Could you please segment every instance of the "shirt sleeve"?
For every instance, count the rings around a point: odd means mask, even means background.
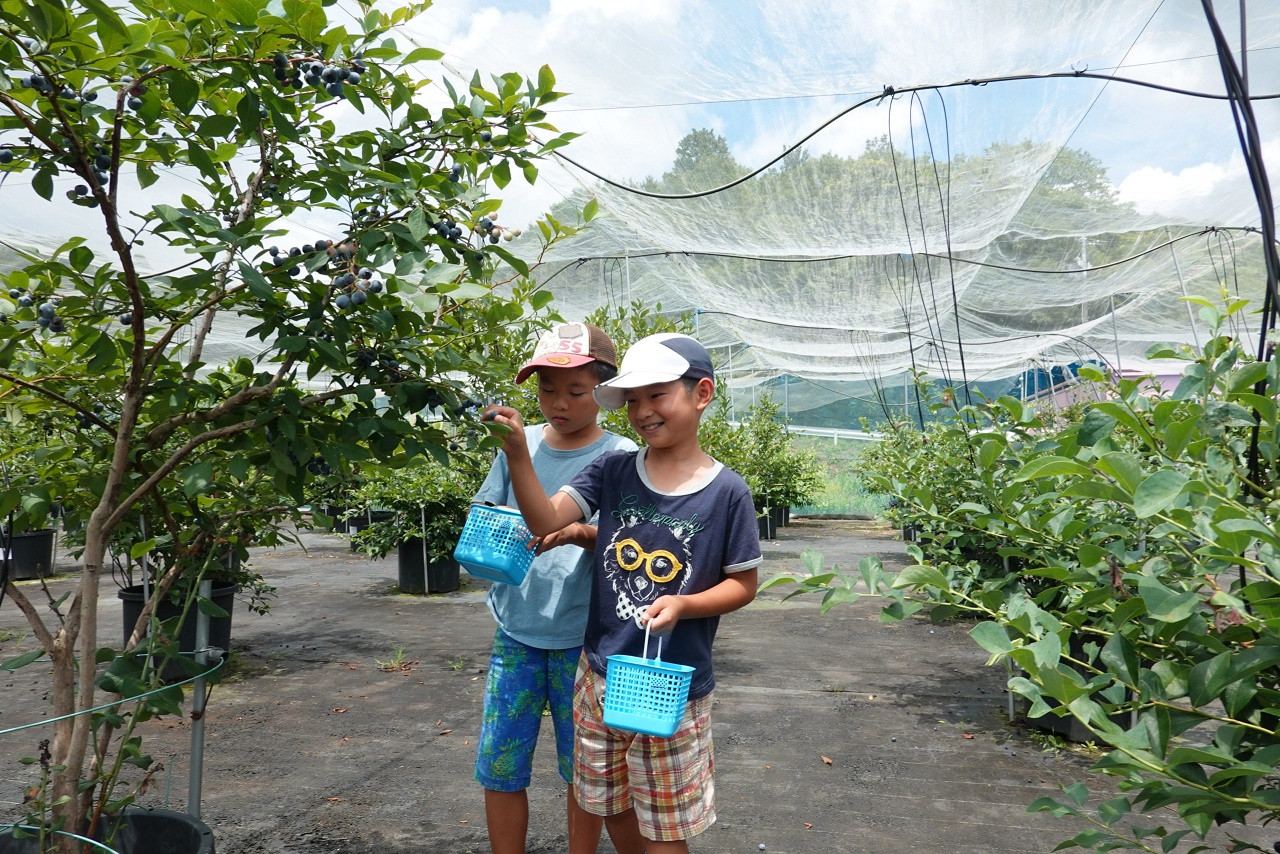
[[[615,464],[618,460],[626,458],[627,452],[614,450],[606,452],[597,457],[590,462],[564,486],[559,491],[565,493],[575,501],[581,510],[583,519],[591,519],[599,510],[603,485],[609,477],[610,466]]]
[[[504,505],[508,503],[508,497],[510,490],[510,477],[505,453],[499,452],[496,456],[484,480],[472,500],[477,503],[491,503],[495,505]]]
[[[745,571],[759,567],[763,561],[759,537],[759,528],[752,494],[749,488],[735,472],[736,483],[729,497],[728,506],[728,517],[723,571],[727,574]]]

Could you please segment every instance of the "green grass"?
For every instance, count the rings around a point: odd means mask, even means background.
[[[861,441],[849,440],[834,441],[829,438],[791,434],[793,445],[800,450],[808,450],[815,453],[826,472],[823,489],[814,504],[793,508],[795,515],[810,515],[817,514],[878,516],[887,505],[886,497],[867,490],[857,469],[856,456],[867,443]]]

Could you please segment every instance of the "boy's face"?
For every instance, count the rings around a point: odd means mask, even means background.
[[[649,385],[628,390],[626,394],[626,409],[631,424],[641,438],[651,447],[660,448],[672,447],[696,439],[702,411],[709,405],[714,395],[714,383],[708,379],[703,379],[690,391],[683,380]]]
[[[566,368],[540,367],[537,372],[539,409],[549,425],[557,432],[563,434],[572,434],[596,425],[599,408],[591,392],[598,383],[596,371],[593,362],[581,366]]]

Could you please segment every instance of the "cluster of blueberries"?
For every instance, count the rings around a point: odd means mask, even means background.
[[[53,94],[55,86],[45,75],[38,72],[34,72],[19,79],[19,84],[24,88],[31,88],[42,94]],[[64,85],[58,88],[57,95],[65,100],[76,100],[82,103],[95,101],[98,96],[95,91],[80,92],[69,86]]]
[[[55,333],[61,333],[64,329],[63,320],[57,314],[57,297],[51,297],[50,299],[40,304],[36,309],[37,314],[36,319],[39,326]],[[35,299],[32,295],[17,288],[11,288],[8,292],[10,298],[14,299],[20,307],[27,308],[35,305]]]
[[[383,290],[383,283],[379,280],[372,278],[374,270],[367,268],[357,268],[353,267],[346,272],[338,276],[334,281],[334,286],[342,291],[335,299],[335,305],[341,310],[366,304],[369,294],[377,294]]]
[[[42,73],[37,71],[19,78],[19,85],[24,88],[29,88],[46,95],[55,95],[60,98],[82,104],[95,102],[99,94],[94,90],[80,91],[66,84],[57,85]],[[137,111],[144,105],[141,96],[146,90],[145,84],[137,84],[130,87],[126,105],[129,109]],[[125,78],[123,82],[130,82],[130,78]]]
[[[382,292],[384,288],[383,282],[374,278],[374,269],[354,264],[355,244],[349,243],[335,244],[321,238],[312,244],[289,248],[286,253],[274,246],[269,249],[272,266],[283,269],[288,276],[297,276],[302,272],[302,260],[316,253],[323,252],[330,257],[329,272],[334,273],[333,287],[340,292],[334,303],[341,311],[366,304],[370,295]]]
[[[344,92],[344,84],[358,84],[367,67],[358,55],[349,62],[349,68],[312,60],[293,61],[283,53],[276,53],[272,58],[274,76],[282,84],[299,90],[305,85],[321,88],[334,97],[342,97]]]
[[[501,240],[510,241],[522,234],[522,230],[518,228],[507,228],[488,217],[482,217],[474,228],[475,232],[488,239],[489,244],[496,244]]]
[[[95,424],[95,420],[85,413],[77,411],[75,415],[75,419],[79,427],[84,428],[92,428]],[[108,412],[104,404],[100,402],[94,402],[92,407],[95,414],[100,420],[114,414]]]

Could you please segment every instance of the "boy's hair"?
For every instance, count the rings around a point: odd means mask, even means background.
[[[609,364],[600,360],[596,360],[590,364],[596,376],[598,383],[604,383],[616,377],[618,373],[618,368],[614,365]]]
[[[593,393],[597,401],[605,409],[621,409],[625,404],[627,390],[637,387],[680,380],[693,381],[688,387],[691,391],[700,379],[711,379],[714,385],[714,369],[709,355],[704,346],[691,336],[675,333],[660,333],[640,339],[627,350],[617,377],[599,384]]]
[[[540,338],[533,355],[519,370],[516,376],[516,384],[523,383],[532,373],[542,368],[561,368],[576,367],[590,363],[596,365],[596,375],[602,381],[612,378],[617,372],[616,348],[607,334],[596,326],[584,323],[565,323],[552,328]],[[605,366],[612,371],[606,376],[600,370]]]

